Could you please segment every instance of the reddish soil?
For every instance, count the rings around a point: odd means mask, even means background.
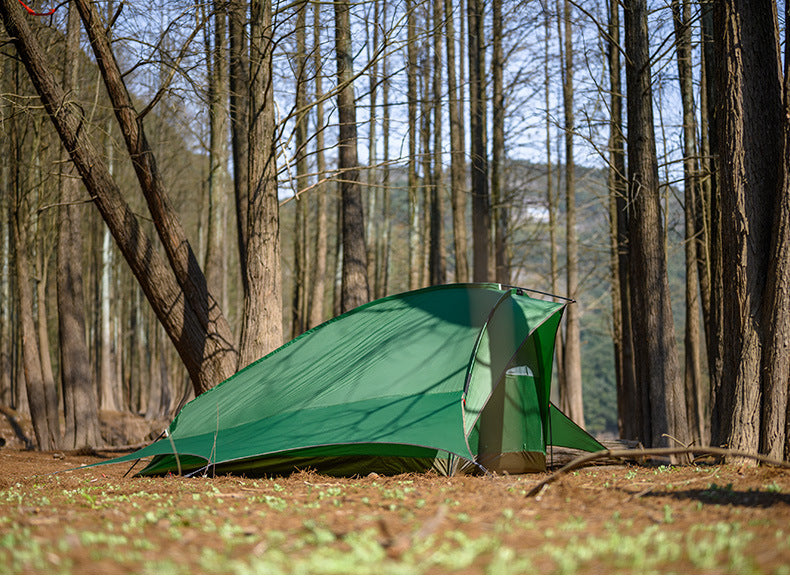
[[[615,465],[590,467],[559,479],[534,499],[525,494],[547,475],[442,478],[433,474],[339,479],[303,472],[279,479],[211,478],[125,478],[129,464],[67,470],[101,460],[97,456],[26,451],[7,446],[0,449],[0,573],[172,573],[303,572],[546,573],[555,572],[590,573],[769,573],[790,571],[790,471],[768,467],[709,465],[662,467]]]

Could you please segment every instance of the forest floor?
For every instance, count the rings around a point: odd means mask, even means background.
[[[101,461],[99,456],[60,452],[39,453],[6,446],[0,449],[0,573],[260,573],[735,573],[790,573],[790,471],[776,468],[703,464],[672,466],[605,465],[582,469],[561,478],[533,498],[526,493],[547,475],[441,477],[431,474],[334,479],[308,471],[273,479],[252,479],[231,476],[212,478],[126,478],[127,464],[68,470]]]

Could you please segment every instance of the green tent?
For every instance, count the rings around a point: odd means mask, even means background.
[[[154,457],[140,474],[149,475],[177,472],[241,473],[249,475],[279,474],[306,467],[337,475],[436,470],[451,475],[460,467],[515,472],[544,469],[547,444],[594,451],[604,448],[549,403],[555,336],[565,304],[530,298],[524,290],[493,284],[465,284],[433,287],[383,298],[357,308],[304,333],[185,405],[170,425],[162,439],[137,452],[113,461]]]

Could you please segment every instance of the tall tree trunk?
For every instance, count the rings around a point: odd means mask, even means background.
[[[41,450],[46,451],[56,448],[56,431],[50,430],[45,385],[42,369],[34,319],[29,258],[27,252],[27,221],[26,212],[20,192],[19,171],[20,145],[16,118],[12,117],[9,121],[9,138],[11,151],[10,214],[11,220],[10,224],[12,236],[16,278],[16,284],[19,306],[18,318],[22,343],[22,360],[24,371],[24,380],[37,447]]]
[[[378,229],[379,219],[373,216],[379,214],[378,201],[379,193],[377,159],[377,106],[379,75],[379,60],[375,53],[379,50],[380,40],[380,29],[382,25],[380,18],[380,4],[379,0],[373,0],[373,37],[370,39],[370,26],[366,27],[366,39],[368,59],[369,112],[368,125],[368,143],[367,192],[367,212],[370,217],[366,220],[367,256],[367,276],[374,295],[376,294],[378,243],[379,234]]]
[[[492,35],[493,50],[492,63],[493,114],[492,127],[491,171],[491,193],[494,211],[493,227],[494,231],[495,279],[499,283],[510,284],[510,267],[507,248],[508,226],[508,218],[507,201],[505,197],[502,184],[505,144],[505,105],[503,81],[503,61],[502,0],[493,0],[492,5],[493,18]]]
[[[485,55],[483,0],[468,0],[469,68],[471,155],[472,212],[473,255],[473,282],[484,282],[490,279],[489,263],[490,237],[491,230],[486,129]]]
[[[316,205],[314,267],[314,279],[311,285],[312,293],[310,311],[310,327],[318,326],[324,319],[324,309],[326,286],[328,241],[328,228],[327,219],[329,191],[327,185],[321,184],[315,188],[313,195],[317,198]],[[324,112],[322,78],[321,44],[320,40],[321,4],[316,2],[313,7],[313,43],[312,50],[315,72],[315,118],[316,174],[317,182],[321,183],[325,179],[326,167],[324,148]]]
[[[416,9],[413,0],[406,0],[407,20],[407,103],[409,151],[407,183],[408,189],[408,228],[409,232],[408,243],[409,290],[419,288],[421,264],[420,253],[422,249],[420,241],[419,210],[419,192],[417,172],[417,66]]]
[[[58,394],[52,364],[48,320],[48,302],[47,295],[49,262],[48,249],[45,245],[45,233],[48,228],[44,219],[45,213],[36,211],[31,223],[33,238],[35,269],[33,275],[35,279],[34,307],[42,376],[44,384],[48,426],[58,444],[61,439],[60,431]],[[42,145],[41,138],[43,119],[37,114],[33,120],[32,162],[29,167],[29,181],[37,207],[41,205],[43,192],[41,184],[43,180],[42,167]]]
[[[683,136],[684,172],[686,287],[685,362],[684,384],[688,423],[693,440],[698,444],[707,444],[704,429],[706,400],[703,394],[703,382],[701,360],[701,339],[699,317],[700,302],[699,295],[698,259],[696,237],[697,231],[696,222],[697,198],[699,194],[699,173],[697,160],[696,123],[693,95],[693,80],[691,56],[691,9],[689,0],[673,0],[672,5],[683,114]]]
[[[724,0],[714,5],[715,23],[714,29],[720,65],[719,92],[721,99],[719,130],[719,158],[728,159],[719,166],[719,186],[722,204],[722,250],[725,255],[723,274],[728,284],[728,297],[724,303],[724,369],[713,407],[713,443],[726,443],[732,449],[755,452],[759,449],[761,392],[760,386],[762,345],[767,337],[764,323],[766,282],[769,277],[773,218],[778,204],[779,178],[783,152],[781,66],[779,55],[775,4],[767,1]]]
[[[102,442],[99,425],[97,396],[91,368],[86,336],[82,261],[83,253],[82,216],[83,208],[73,205],[79,200],[80,190],[76,172],[71,164],[66,162],[65,150],[62,155],[63,174],[60,179],[61,205],[59,209],[57,287],[60,348],[60,366],[65,422],[64,448],[94,447]],[[73,5],[69,7],[64,65],[65,85],[71,94],[78,90],[79,50],[79,17]]]
[[[193,308],[196,299],[187,300],[187,295],[197,296],[190,289],[205,286],[205,280],[192,255],[185,264],[188,273],[192,264],[191,278],[182,285],[178,281],[173,269],[167,266],[143,231],[135,214],[124,200],[106,166],[81,126],[85,121],[80,110],[68,100],[46,64],[46,59],[17,2],[0,0],[0,13],[32,81],[49,115],[92,197],[147,297],[176,347],[192,379],[197,395],[234,373],[236,356],[224,318],[214,305],[210,311],[204,310],[210,299],[204,299],[202,310]],[[76,0],[79,7],[87,8],[82,0]],[[188,246],[179,249],[191,255]],[[99,28],[98,20],[94,19],[94,26]],[[135,145],[142,144],[139,137]]]
[[[282,345],[282,299],[280,261],[279,204],[278,200],[275,140],[275,116],[273,94],[272,56],[274,47],[271,0],[251,0],[250,69],[249,183],[247,261],[246,272],[247,276],[240,350],[240,367],[244,367]]]
[[[431,185],[430,244],[431,248],[429,265],[431,285],[440,285],[446,283],[446,270],[443,221],[444,215],[443,204],[442,135],[442,107],[441,103],[442,71],[442,40],[443,0],[433,0],[433,21],[432,84],[431,88],[433,117],[433,145]]]
[[[626,58],[629,172],[629,245],[632,309],[641,313],[634,316],[634,352],[643,410],[642,442],[652,447],[674,445],[676,439],[682,443],[689,442],[683,390],[678,361],[667,274],[666,258],[662,241],[663,235],[653,121],[650,61],[647,28],[647,6],[645,0],[629,0],[625,5],[625,34]]]
[[[351,40],[350,13],[350,5],[348,1],[335,2],[335,39],[337,63],[338,92],[339,150],[339,173],[342,208],[343,259],[342,264],[341,310],[345,312],[366,303],[370,300],[367,272],[364,220],[357,154],[357,139],[356,108],[353,83],[353,56]]]
[[[296,6],[297,13],[296,26],[296,84],[295,107],[297,114],[295,121],[296,175],[296,190],[295,207],[296,219],[294,245],[294,282],[291,335],[296,337],[307,329],[308,255],[308,236],[307,232],[308,206],[307,198],[301,198],[301,193],[308,188],[308,163],[307,159],[308,123],[307,101],[306,34],[307,1]]]
[[[466,198],[465,171],[466,164],[464,144],[462,136],[463,124],[463,119],[458,96],[458,81],[456,77],[456,69],[458,64],[456,60],[453,6],[451,0],[444,0],[444,15],[446,28],[447,60],[448,109],[450,136],[451,171],[450,180],[455,264],[455,281],[461,283],[469,282],[469,275],[467,253]]]
[[[608,181],[610,198],[610,218],[612,253],[612,299],[618,408],[618,423],[621,439],[635,439],[639,437],[640,409],[637,394],[633,351],[632,320],[630,296],[630,281],[628,269],[628,214],[624,140],[622,118],[622,98],[620,46],[620,18],[619,5],[616,0],[609,0],[608,49],[610,89],[610,120]]]
[[[390,191],[391,177],[389,164],[390,160],[390,104],[389,97],[390,91],[389,58],[386,52],[382,56],[382,129],[383,163],[381,179],[382,183],[382,203],[383,221],[381,227],[381,234],[379,238],[378,279],[376,285],[376,299],[388,295],[391,225],[391,206]],[[388,16],[387,3],[382,1],[381,12],[381,21],[386,23]]]
[[[552,143],[552,128],[554,121],[551,112],[551,77],[549,65],[550,61],[551,27],[551,13],[547,2],[542,6],[544,13],[544,93],[547,167],[546,182],[546,198],[549,222],[549,249],[551,290],[553,295],[560,295],[559,282],[558,249],[557,237],[558,233],[559,191],[555,189],[553,184]],[[555,352],[557,390],[564,390],[564,372],[563,339],[562,330],[557,330],[555,337]]]
[[[576,300],[578,293],[578,242],[576,228],[576,192],[573,136],[575,128],[573,75],[574,73],[571,4],[569,0],[565,0],[563,18],[564,23],[563,38],[564,49],[563,84],[565,160],[566,230],[566,291],[569,298]],[[564,390],[560,391],[561,408],[570,418],[583,427],[584,421],[581,369],[580,316],[579,305],[574,303],[567,308],[565,339],[563,354],[564,366]]]
[[[760,451],[775,458],[787,458],[790,454],[790,436],[788,432],[790,405],[788,401],[788,383],[790,375],[790,279],[790,62],[788,58],[790,54],[790,31],[785,28],[785,49],[783,99],[784,115],[782,128],[783,147],[783,162],[778,192],[778,202],[773,225],[772,244],[765,302],[765,322],[767,329],[766,345],[763,354],[763,384],[765,391],[763,398],[761,416],[762,422]],[[790,15],[790,4],[785,3],[785,23]]]
[[[247,274],[246,270],[247,252],[249,185],[249,160],[248,156],[249,136],[249,61],[247,49],[246,16],[247,0],[228,0],[228,24],[230,45],[229,58],[230,119],[232,154],[234,177],[233,181],[236,212],[239,258],[242,286],[246,294]]]
[[[218,296],[225,311],[227,302],[227,246],[226,239],[229,186],[228,164],[230,155],[228,138],[229,112],[227,104],[229,100],[229,84],[227,38],[227,21],[226,2],[213,0],[213,51],[208,51],[207,59],[209,90],[209,169],[208,188],[209,204],[205,266],[206,282],[211,293]],[[206,36],[210,37],[208,24]]]
[[[718,183],[720,95],[718,73],[719,64],[716,52],[716,40],[714,30],[714,3],[702,3],[701,11],[703,78],[705,90],[703,103],[705,104],[701,117],[705,125],[704,133],[707,137],[708,147],[704,149],[708,176],[706,180],[705,193],[708,202],[707,211],[708,219],[706,223],[709,232],[707,249],[710,286],[709,308],[706,325],[707,349],[710,383],[710,428],[711,442],[715,444],[717,435],[715,410],[716,396],[721,387],[724,365],[724,263],[722,236],[722,214],[721,191]]]

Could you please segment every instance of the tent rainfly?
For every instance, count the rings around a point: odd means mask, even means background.
[[[106,463],[154,457],[139,474],[236,473],[255,476],[279,474],[305,468],[336,475],[392,474],[433,469],[448,475],[465,468],[515,473],[545,470],[547,444],[597,452],[602,446],[549,402],[555,337],[565,304],[531,298],[521,289],[492,284],[458,284],[426,288],[376,300],[311,329],[185,405],[164,433],[164,437],[139,451]]]

